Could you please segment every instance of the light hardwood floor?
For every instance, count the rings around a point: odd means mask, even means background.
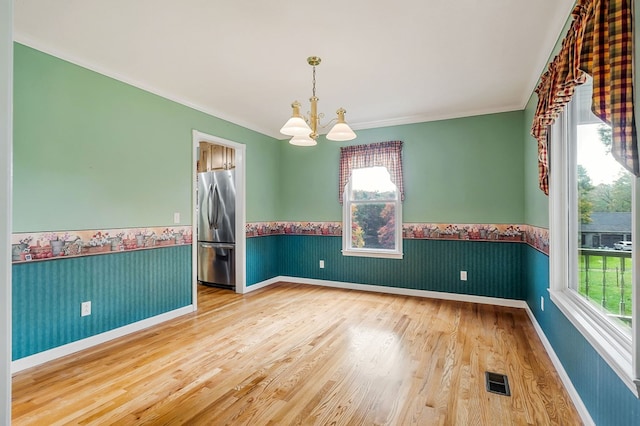
[[[575,425],[581,422],[524,310],[484,305],[281,283],[243,296],[212,288],[200,286],[198,312],[14,375],[13,385],[13,425],[101,424],[280,425],[298,424],[373,425]],[[483,372],[488,370],[509,375],[511,398],[486,392]]]

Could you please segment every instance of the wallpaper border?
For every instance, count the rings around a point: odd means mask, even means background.
[[[403,228],[403,239],[411,239],[483,241],[524,242],[542,253],[549,254],[549,238],[547,229],[529,225],[511,224],[463,224],[441,223],[404,223]],[[307,235],[342,236],[342,222],[306,222],[284,221],[273,221],[271,222],[254,222],[246,224],[246,238],[274,235]]]
[[[193,243],[192,226],[127,228],[90,230],[12,233],[12,263],[17,263],[101,254],[188,244]],[[404,223],[403,228],[403,239],[452,240],[470,241],[517,242],[525,243],[545,254],[549,255],[549,237],[547,229],[529,225],[507,224],[461,224],[439,223]],[[299,235],[342,236],[342,222],[317,222],[271,221],[246,223],[246,238],[276,235]]]
[[[12,248],[12,263],[22,263],[36,261],[57,259],[144,249],[150,249],[178,245],[187,245],[192,243],[192,226],[185,226],[129,228],[89,230],[13,233],[11,238]]]

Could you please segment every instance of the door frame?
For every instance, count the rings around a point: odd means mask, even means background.
[[[13,133],[12,129],[13,93],[13,0],[0,0],[0,199],[5,206],[0,213],[0,340],[2,344],[0,348],[0,425],[7,425],[11,423],[11,399],[12,393],[11,384],[12,326],[12,271],[11,258],[12,208],[12,171]]]
[[[197,183],[197,167],[199,142],[204,142],[229,147],[235,149],[236,191],[236,199],[235,203],[236,219],[235,223],[236,247],[236,293],[246,293],[246,287],[246,173],[246,145],[195,130],[192,133],[192,233],[192,279],[193,283],[192,298],[193,307],[197,310],[197,284],[197,206],[198,200],[196,195]]]

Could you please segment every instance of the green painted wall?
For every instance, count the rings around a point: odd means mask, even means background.
[[[20,232],[172,225],[174,212],[181,212],[183,224],[189,224],[191,216],[192,128],[247,145],[247,221],[275,220],[278,189],[271,183],[277,180],[279,144],[276,140],[160,97],[22,45],[15,44],[14,71],[14,165],[13,232]]]
[[[549,227],[548,197],[539,189],[538,180],[538,166],[537,161],[538,155],[537,151],[538,147],[536,139],[530,135],[530,130],[538,99],[535,93],[531,97],[524,111],[524,129],[523,133],[524,147],[524,183],[523,187],[524,195],[524,223],[545,228]]]
[[[403,140],[403,158],[406,197],[403,207],[404,222],[465,223],[523,223],[524,211],[522,158],[524,154],[522,141],[523,111],[505,113],[357,131],[358,137],[349,144],[364,144],[392,140]],[[328,141],[321,137],[316,147],[295,147],[281,140],[282,171],[280,176],[281,198],[280,220],[341,221],[341,207],[338,201],[338,170],[340,147],[347,144]]]
[[[537,149],[537,141],[530,133],[534,115],[538,100],[537,94],[533,91],[524,110],[524,120],[523,135],[522,139],[524,143],[524,183],[523,187],[524,195],[524,223],[545,228],[549,228],[548,198],[539,188],[538,182]],[[569,15],[566,22],[559,35],[555,45],[550,54],[547,63],[551,62],[560,50],[564,38],[573,20],[572,15]],[[544,69],[539,72],[544,72],[548,68],[546,63]]]

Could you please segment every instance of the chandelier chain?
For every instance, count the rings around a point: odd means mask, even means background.
[[[327,127],[333,123],[335,124],[326,136],[327,140],[344,141],[355,139],[356,135],[346,123],[344,117],[346,111],[342,107],[336,111],[337,117],[325,125],[323,125],[319,122],[324,118],[324,113],[318,113],[318,103],[319,99],[316,96],[316,66],[321,63],[321,58],[316,56],[308,56],[307,63],[312,66],[312,96],[310,99],[310,110],[308,113],[308,117],[300,113],[301,104],[297,101],[291,104],[292,110],[292,116],[281,129],[281,133],[294,137],[290,140],[290,144],[302,146],[312,146],[317,144],[318,133],[319,129]]]
[[[313,85],[312,94],[315,99],[316,96],[316,68],[317,67],[313,66]]]

